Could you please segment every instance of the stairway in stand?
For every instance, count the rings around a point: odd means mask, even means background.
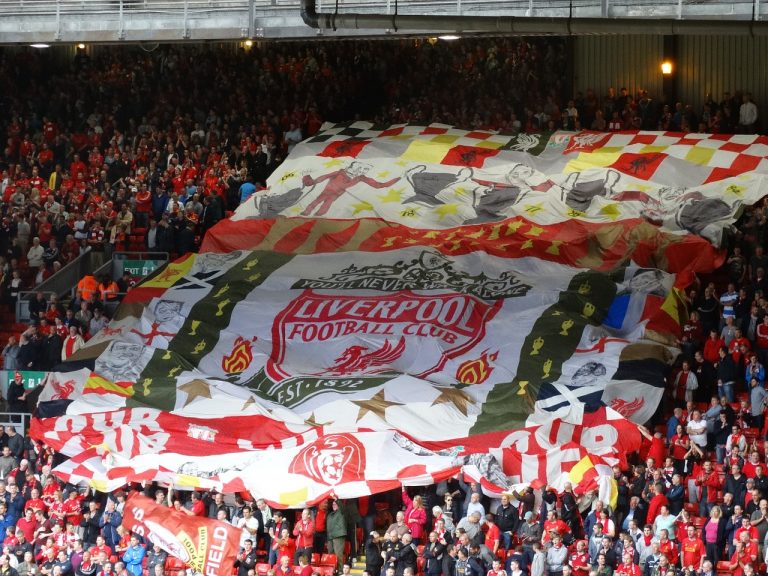
[[[356,561],[351,567],[351,574],[358,576],[362,576],[366,566],[365,561],[365,555],[358,557]],[[374,576],[379,576],[377,575],[371,575]]]

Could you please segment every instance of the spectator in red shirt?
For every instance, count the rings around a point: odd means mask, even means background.
[[[543,528],[543,542],[550,540],[552,533],[558,533],[561,537],[570,532],[570,529],[566,523],[559,518],[558,513],[554,510],[550,510],[547,515],[547,519],[544,523]]]
[[[640,576],[641,574],[640,567],[634,563],[632,554],[624,552],[622,559],[623,559],[622,563],[618,566],[614,572],[615,576]]]
[[[590,569],[589,555],[588,555],[586,542],[583,539],[576,542],[576,548],[573,554],[571,554],[569,563],[572,569],[573,576],[588,576]]]
[[[182,508],[185,513],[192,516],[197,516],[206,517],[206,508],[204,503],[199,493],[193,491],[191,494],[191,509],[184,507]]]
[[[499,527],[496,524],[494,514],[488,513],[485,517],[485,523],[482,528],[485,533],[485,545],[491,555],[496,556],[499,548],[501,535]]]
[[[668,500],[664,493],[664,485],[661,483],[655,483],[652,488],[654,495],[650,501],[646,518],[647,523],[653,524],[656,518],[659,514],[662,506],[668,506],[669,504]]]
[[[735,550],[730,560],[729,570],[733,576],[744,576],[744,567],[749,564],[753,564],[754,560],[750,555],[748,550],[746,550],[743,542],[737,542]]]
[[[301,518],[294,527],[293,534],[296,538],[296,556],[304,555],[311,558],[313,546],[313,540],[315,528],[309,509],[304,509],[301,514]]]
[[[24,516],[18,520],[16,525],[17,529],[17,537],[19,532],[20,532],[24,535],[25,539],[29,542],[33,541],[35,528],[36,528],[36,521],[34,517],[34,512],[30,507],[25,510]]]
[[[705,359],[715,365],[717,364],[720,358],[719,353],[720,348],[724,346],[725,344],[724,340],[718,334],[717,330],[714,329],[710,331],[709,337],[704,344],[703,354]]]
[[[688,525],[686,529],[686,537],[682,539],[680,543],[681,559],[681,567],[684,569],[691,567],[695,570],[699,570],[706,556],[705,548],[702,540],[696,535],[696,528],[692,525]]]

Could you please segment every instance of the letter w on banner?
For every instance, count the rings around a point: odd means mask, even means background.
[[[196,572],[211,576],[229,576],[239,551],[239,531],[232,526],[216,520],[195,516],[191,516],[157,504],[149,498],[135,494],[128,499],[124,511],[123,524],[125,528],[156,543],[169,554],[185,562]]]

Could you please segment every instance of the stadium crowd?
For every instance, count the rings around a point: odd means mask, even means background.
[[[601,98],[592,89],[566,100],[561,71],[566,65],[566,43],[560,39],[496,39],[443,42],[430,41],[289,43],[237,50],[203,46],[165,47],[149,53],[139,49],[101,50],[92,58],[83,50],[65,67],[56,55],[31,49],[0,52],[0,79],[17,89],[0,94],[0,218],[0,302],[13,306],[21,291],[29,291],[87,250],[167,252],[173,256],[195,250],[206,231],[266,182],[267,177],[300,140],[317,132],[324,120],[372,119],[376,124],[441,122],[468,129],[490,129],[507,133],[589,128],[598,130],[649,129],[718,132],[753,132],[759,124],[757,108],[747,93],[726,93],[718,103],[710,96],[698,114],[690,105],[658,102],[645,91],[610,90]],[[77,321],[79,336],[87,337],[89,322]],[[62,338],[66,338],[70,323],[63,321]]]
[[[323,120],[369,118],[380,124],[441,122],[465,128],[492,129],[508,133],[587,128],[599,130],[647,129],[754,132],[758,123],[757,109],[748,94],[710,98],[699,113],[684,104],[657,103],[644,90],[633,96],[623,89],[600,98],[591,90],[565,101],[561,83],[566,44],[557,40],[488,39],[458,43],[372,42],[301,44],[227,52],[198,47],[140,51],[106,51],[92,60],[82,53],[68,69],[40,52],[2,53],[0,79],[18,89],[0,94],[1,179],[0,296],[7,304],[86,250],[147,249],[179,254],[194,250],[202,234],[265,180],[296,143],[318,131]],[[615,468],[619,496],[614,508],[589,493],[525,490],[490,501],[477,486],[457,479],[411,494],[407,491],[342,502],[329,501],[295,516],[230,494],[174,494],[158,486],[145,490],[160,503],[232,523],[242,531],[242,551],[236,566],[237,576],[253,576],[265,565],[278,576],[315,574],[318,554],[329,551],[340,573],[349,573],[348,561],[364,556],[367,576],[710,576],[726,572],[739,576],[763,573],[768,544],[768,482],[763,414],[766,402],[764,363],[768,362],[768,256],[764,251],[768,203],[747,209],[737,225],[724,272],[689,291],[690,318],[679,338],[685,357],[669,381],[668,401],[641,454],[628,455],[628,465]],[[50,472],[56,455],[9,427],[0,437],[0,521],[4,534],[0,576],[121,576],[162,575],[165,569],[180,569],[157,547],[125,532],[119,524],[127,493],[97,494],[60,483]],[[116,281],[84,277],[70,306],[40,294],[29,305],[35,322],[2,350],[6,369],[50,369],[106,324],[105,305],[129,288],[130,277]],[[7,391],[10,411],[26,411],[26,394],[18,378]]]

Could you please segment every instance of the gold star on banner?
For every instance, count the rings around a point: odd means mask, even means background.
[[[618,205],[614,203],[608,204],[601,208],[600,214],[606,216],[612,220],[614,220],[620,216],[620,210]]]
[[[466,234],[467,239],[468,238],[474,239],[478,239],[480,238],[484,235],[485,231],[485,230],[481,228],[480,230],[471,234]]]
[[[550,245],[545,251],[546,252],[553,255],[559,255],[560,251],[559,247],[563,242],[559,240],[554,240]]]
[[[353,211],[353,215],[357,215],[359,212],[368,211],[373,211],[373,207],[370,203],[365,201],[360,202],[352,205]]]
[[[387,191],[387,193],[379,197],[380,201],[384,203],[400,202],[401,198],[400,193],[403,191],[400,189],[392,188]]]
[[[467,192],[465,188],[459,186],[454,189],[454,194],[459,197],[461,197],[466,196]]]
[[[400,238],[396,236],[392,236],[385,239],[385,240],[381,247],[384,248],[392,247],[396,244],[394,243]]]
[[[435,230],[430,230],[425,233],[422,237],[425,239],[437,239],[439,235],[439,231]]]
[[[303,209],[299,206],[292,206],[288,211],[289,213],[293,215],[297,215],[301,213]]]
[[[640,183],[636,183],[632,185],[635,188],[639,191],[643,192],[647,192],[653,189],[653,187],[649,185]]]
[[[378,178],[382,179],[387,177],[388,176],[390,172],[387,170],[382,171],[377,173],[377,178]]]
[[[505,233],[505,237],[514,233],[523,225],[523,221],[521,220],[517,220],[513,222],[511,222],[507,225],[507,229]]]
[[[318,427],[326,426],[327,425],[331,423],[329,422],[317,422],[316,419],[315,414],[316,413],[312,412],[309,418],[304,421],[307,425]]]
[[[387,401],[385,398],[385,393],[383,389],[368,400],[362,400],[350,401],[359,407],[359,411],[357,417],[356,422],[359,422],[363,417],[369,413],[372,413],[381,419],[386,421],[385,414],[387,408],[393,406],[400,406],[402,403]]]
[[[532,236],[536,237],[542,234],[544,230],[538,226],[532,225],[531,227],[525,234],[529,236]]]
[[[529,249],[533,247],[533,244],[532,240],[528,239],[521,245],[521,249],[524,250]]]
[[[453,215],[457,214],[458,205],[454,203],[444,204],[439,206],[435,208],[435,213],[439,215],[441,221],[445,216],[449,215]]]
[[[536,204],[532,204],[526,205],[524,210],[528,213],[533,215],[540,211],[544,210],[543,205],[543,203],[540,203]]]
[[[206,382],[200,379],[196,379],[178,387],[178,390],[186,393],[187,397],[183,407],[186,407],[199,397],[211,399],[210,385]]]
[[[401,159],[395,162],[398,166],[404,167],[408,166],[409,162],[410,161],[403,159]]]
[[[449,403],[454,405],[455,408],[465,416],[467,416],[469,406],[474,404],[471,397],[467,393],[462,390],[451,387],[447,387],[435,386],[436,389],[440,391],[440,395],[432,401],[432,406]]]
[[[332,158],[324,163],[325,167],[329,168],[342,165],[344,164],[344,162],[338,158]]]

